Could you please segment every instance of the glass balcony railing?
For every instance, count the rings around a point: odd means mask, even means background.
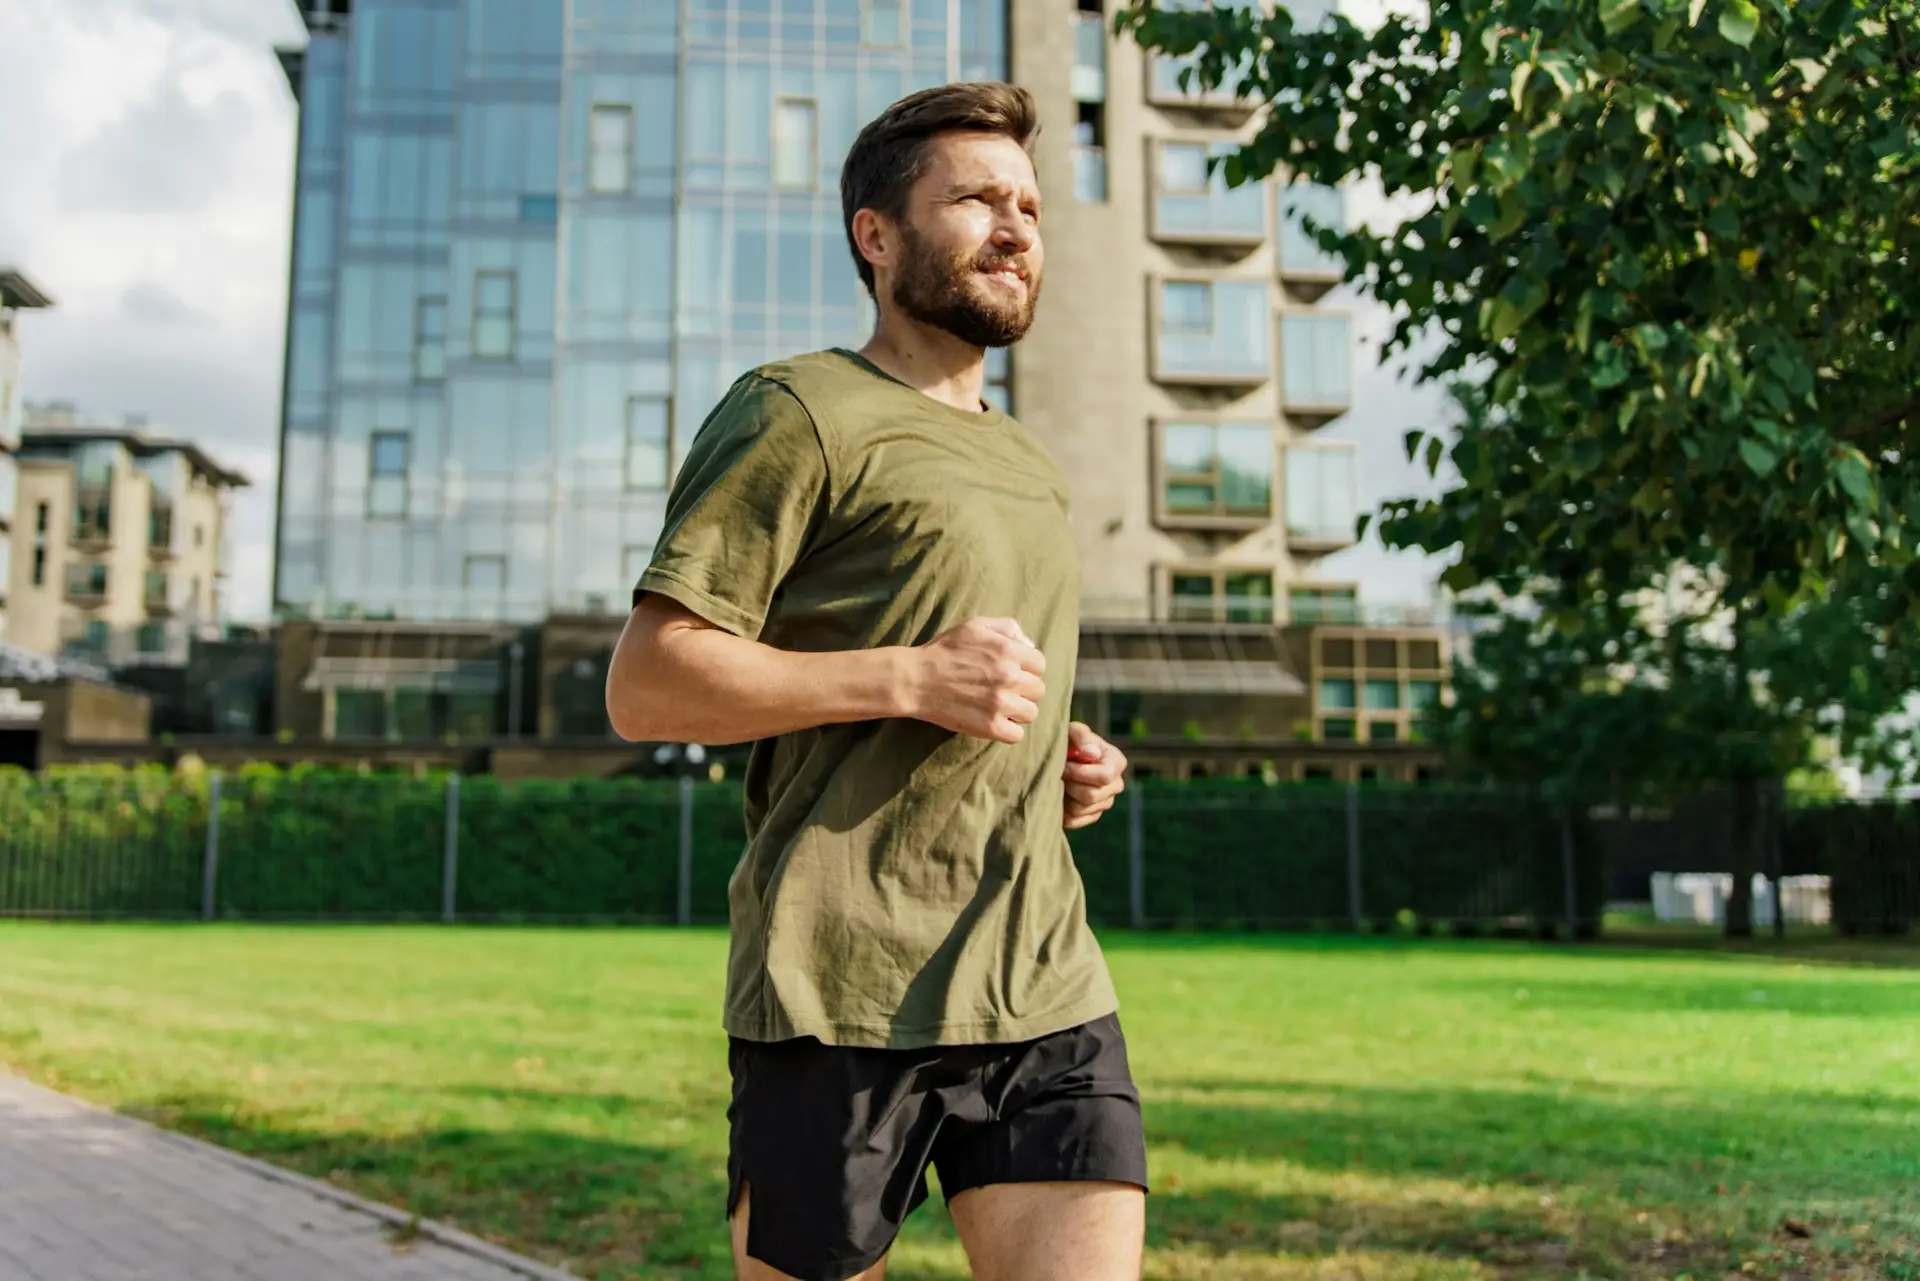
[[[1351,406],[1351,337],[1348,317],[1339,314],[1297,313],[1284,316],[1281,321],[1282,399],[1289,413],[1306,417],[1330,418],[1346,411]]]
[[[1076,101],[1088,103],[1104,102],[1106,98],[1106,35],[1102,15],[1097,13],[1075,13],[1075,60],[1070,79],[1070,91]]]
[[[1324,251],[1307,229],[1307,221],[1342,232],[1346,229],[1343,194],[1337,189],[1313,184],[1296,183],[1279,188],[1278,267],[1282,279],[1304,282],[1337,282],[1344,277],[1344,263],[1339,256]]]
[[[1271,371],[1271,336],[1267,284],[1263,281],[1182,281],[1162,281],[1159,288],[1158,325],[1155,348],[1155,378],[1162,383],[1251,385],[1266,381]]]
[[[1209,171],[1209,162],[1230,146],[1168,142],[1157,147],[1156,183],[1151,234],[1158,240],[1173,242],[1258,245],[1267,235],[1267,184],[1249,183],[1230,188],[1222,171]]]

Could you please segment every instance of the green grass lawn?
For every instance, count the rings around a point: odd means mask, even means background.
[[[1710,952],[1340,939],[1133,937],[1107,939],[1147,1110],[1153,1166],[1148,1276],[1159,1278],[1426,1278],[1843,1277],[1920,1281],[1920,974],[1913,951],[1868,953],[1906,964],[1845,964],[1816,948],[1783,958]],[[715,931],[0,924],[0,1063],[75,1094],[188,1130],[598,1277],[728,1277],[721,1211],[727,1078],[716,1014],[726,940]],[[911,1224],[895,1254],[895,1277],[963,1278],[963,1257],[936,1198]]]

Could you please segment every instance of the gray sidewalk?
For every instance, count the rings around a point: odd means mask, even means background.
[[[40,1088],[0,1070],[0,1277],[10,1281],[526,1281],[557,1281],[565,1275],[453,1231],[427,1224],[402,1248],[394,1243],[405,1217],[388,1208],[368,1205],[335,1189]]]

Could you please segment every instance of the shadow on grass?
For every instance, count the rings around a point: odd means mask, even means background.
[[[235,1116],[227,1099],[169,1097],[126,1106],[121,1111],[330,1183],[366,1197],[455,1227],[589,1278],[719,1278],[732,1276],[724,1218],[724,1167],[688,1150],[610,1141],[563,1131],[446,1129],[394,1134],[306,1130]]]
[[[1506,1090],[1400,1089],[1224,1080],[1165,1082],[1168,1098],[1147,1100],[1149,1140],[1217,1159],[1280,1162],[1321,1170],[1586,1189],[1630,1206],[1728,1212],[1735,1197],[1750,1192],[1756,1211],[1779,1213],[1781,1206],[1833,1206],[1836,1213],[1871,1215],[1889,1221],[1920,1214],[1920,1100],[1805,1094],[1657,1098]]]

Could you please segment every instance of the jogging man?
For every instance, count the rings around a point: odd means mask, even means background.
[[[1064,830],[1094,822],[1121,791],[1125,758],[1068,713],[1077,647],[1079,579],[1062,473],[1025,429],[981,400],[984,348],[1015,343],[1030,326],[1042,284],[1041,199],[1028,150],[1037,125],[1031,96],[1007,84],[956,84],[900,100],[861,132],[843,165],[842,209],[857,271],[877,303],[878,325],[864,349],[806,354],[743,375],[700,428],[672,490],[664,530],[614,657],[606,694],[613,727],[628,740],[754,742],[746,783],[749,847],[730,884],[731,944],[725,1011],[733,1081],[728,1206],[739,1276],[824,1281],[880,1276],[899,1224],[927,1194],[926,1167],[936,1171],[976,1277],[984,1281],[1137,1281],[1141,1266],[1146,1168],[1141,1116],[1105,962],[1092,934]]]

